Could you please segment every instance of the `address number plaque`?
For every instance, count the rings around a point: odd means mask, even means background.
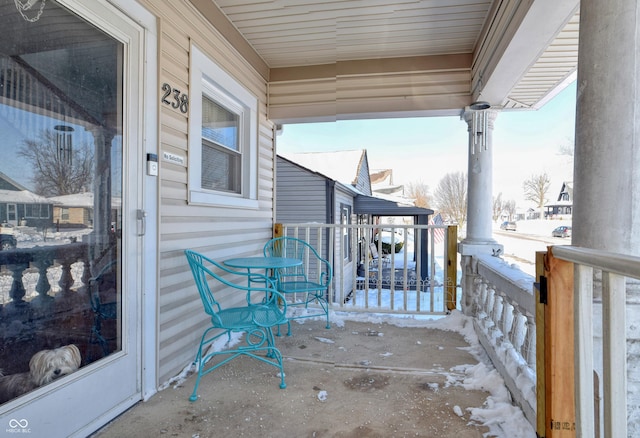
[[[170,106],[175,109],[179,109],[181,113],[187,113],[189,103],[187,94],[183,93],[178,89],[174,88],[167,83],[162,84],[162,89],[164,93],[161,99],[162,103]]]

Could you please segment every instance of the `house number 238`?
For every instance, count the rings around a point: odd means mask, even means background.
[[[176,109],[179,109],[183,113],[187,113],[189,103],[187,94],[183,93],[179,90],[172,87],[167,83],[162,84],[162,89],[164,93],[161,100],[162,103],[170,106]]]

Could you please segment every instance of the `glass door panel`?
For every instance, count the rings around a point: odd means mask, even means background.
[[[126,331],[135,316],[137,297],[125,294],[124,269],[125,253],[133,253],[122,230],[136,228],[122,222],[124,205],[136,203],[122,189],[126,186],[135,194],[138,189],[122,180],[127,171],[123,165],[125,150],[132,133],[123,131],[124,120],[138,102],[125,95],[125,82],[135,76],[138,30],[102,1],[82,5],[83,18],[61,4],[82,4],[75,1],[15,0],[0,3],[0,114],[0,153],[0,217],[13,218],[17,226],[0,228],[18,247],[0,250],[0,364],[5,376],[31,372],[28,383],[3,391],[0,384],[0,417],[10,409],[33,400],[33,392],[68,391],[81,412],[87,410],[87,401],[105,411],[112,408],[108,396],[103,407],[80,388],[82,383],[62,385],[58,381],[72,382],[83,377],[119,400],[139,390],[135,336]],[[91,12],[115,26],[119,23],[133,36],[125,44],[91,22]],[[99,377],[113,372],[133,374],[117,382]],[[115,384],[125,386],[122,395],[112,389]],[[47,403],[47,397],[39,397],[38,403]],[[26,418],[35,425],[37,418]],[[43,364],[34,370],[34,362]]]

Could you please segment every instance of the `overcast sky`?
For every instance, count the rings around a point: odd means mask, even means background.
[[[433,191],[442,177],[449,172],[467,171],[468,136],[466,123],[457,117],[423,118],[345,121],[326,123],[285,125],[282,133],[277,140],[278,152],[307,152],[366,149],[371,169],[392,168],[395,184],[424,183]],[[522,186],[523,181],[532,175],[547,172],[551,178],[552,185],[548,195],[550,199],[556,199],[563,181],[572,181],[572,163],[570,158],[559,154],[560,146],[573,146],[575,117],[575,97],[576,91],[574,82],[538,111],[506,111],[498,114],[493,135],[494,181],[494,196],[501,192],[504,200],[514,199],[519,207],[525,207]]]

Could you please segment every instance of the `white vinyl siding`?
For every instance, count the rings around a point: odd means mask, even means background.
[[[273,169],[273,124],[266,119],[266,81],[242,59],[212,25],[187,1],[156,2],[145,0],[145,6],[159,17],[160,84],[167,83],[175,88],[186,91],[190,99],[194,98],[189,73],[192,44],[196,46],[209,58],[257,99],[257,164],[251,171],[255,173],[255,207],[242,208],[189,204],[188,179],[188,125],[190,113],[183,113],[169,106],[160,104],[159,192],[160,212],[159,223],[158,382],[163,383],[177,374],[194,359],[198,343],[208,320],[203,308],[184,254],[185,248],[200,251],[217,260],[240,256],[260,255],[263,245],[272,235]],[[222,293],[223,304],[240,304],[244,297],[239,294]],[[184,158],[184,164],[163,160],[163,151]]]

